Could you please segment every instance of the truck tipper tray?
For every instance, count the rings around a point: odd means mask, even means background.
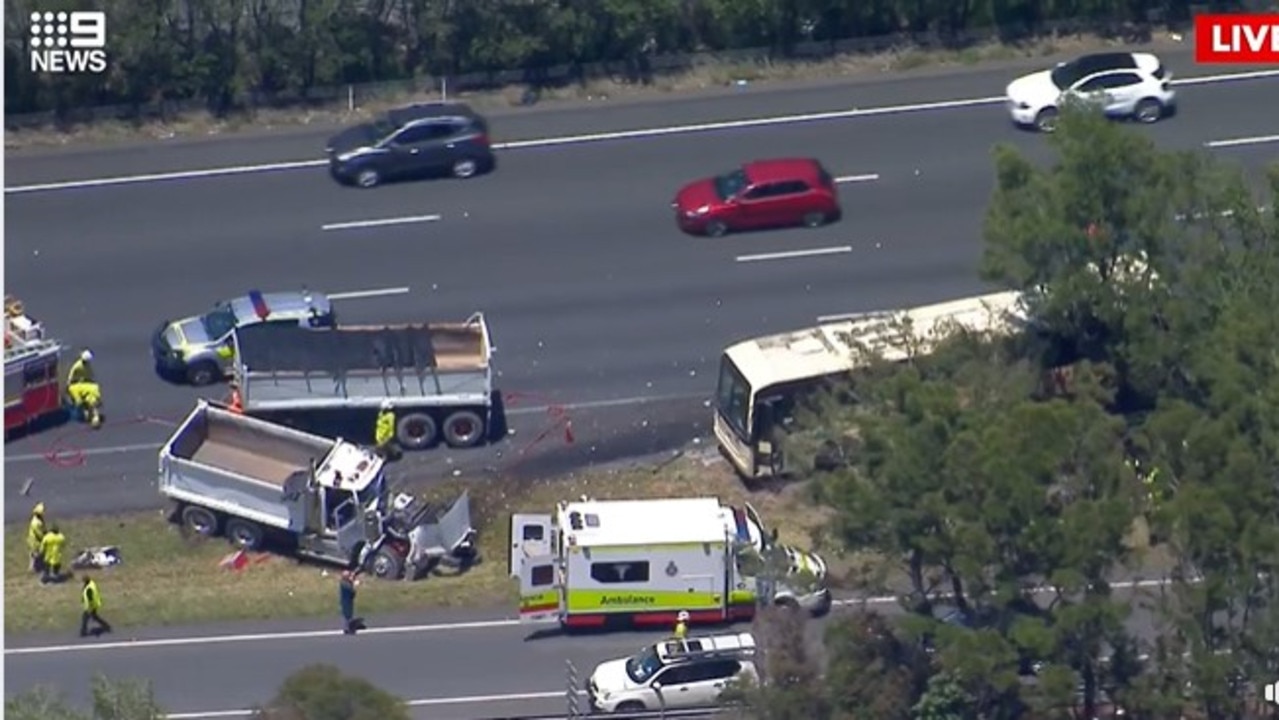
[[[283,487],[294,474],[308,474],[312,461],[321,461],[330,449],[330,445],[309,442],[291,436],[263,434],[258,429],[231,422],[231,418],[225,414],[205,413],[190,422],[181,434],[172,440],[172,456]]]
[[[492,349],[485,319],[478,313],[465,322],[367,326],[341,326],[330,329],[313,329],[264,323],[239,329],[235,332],[235,374],[246,411],[289,411],[324,408],[376,408],[384,399],[394,399],[402,410],[427,407],[487,407],[491,401],[492,379],[490,363]]]
[[[306,329],[295,326],[274,326],[265,323],[238,330],[240,361],[252,372],[288,373],[293,372],[318,372],[340,373],[379,372],[389,370],[418,371],[436,369],[441,371],[482,369],[488,365],[488,357],[482,332],[476,326],[460,323],[388,326],[346,326],[333,330]]]

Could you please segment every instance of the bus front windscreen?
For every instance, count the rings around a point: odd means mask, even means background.
[[[726,354],[722,357],[716,397],[716,409],[737,435],[744,441],[749,441],[748,421],[751,391],[744,377]]]

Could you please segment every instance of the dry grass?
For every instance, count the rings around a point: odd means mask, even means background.
[[[94,571],[104,597],[104,616],[119,627],[187,624],[214,621],[334,616],[338,613],[334,571],[266,554],[239,572],[220,568],[219,561],[231,551],[222,540],[186,540],[160,511],[114,517],[89,517],[58,521],[56,501],[50,503],[51,518],[68,537],[68,549],[112,544],[119,547],[125,562],[114,569]],[[590,472],[549,481],[521,482],[497,479],[468,483],[484,561],[462,576],[433,576],[416,582],[365,582],[359,600],[361,613],[369,614],[437,607],[490,605],[500,612],[512,612],[516,588],[507,575],[506,538],[509,515],[514,511],[548,511],[556,501],[587,495],[601,499],[717,496],[727,502],[750,500],[768,522],[778,525],[783,540],[806,546],[825,516],[804,502],[799,487],[776,493],[747,493],[723,461],[682,458],[665,465]],[[25,526],[12,525],[5,533],[5,631],[10,634],[37,631],[72,631],[79,619],[78,581],[44,587],[26,571]],[[459,486],[438,489],[440,495],[453,495]]]
[[[929,67],[972,66],[983,63],[1077,53],[1126,44],[1092,35],[1054,37],[1015,44],[986,43],[959,50],[926,50],[907,48],[878,53],[849,54],[818,62],[789,61],[742,63],[708,63],[687,72],[658,77],[651,84],[643,85],[616,79],[602,79],[540,91],[538,104],[642,99],[723,88],[739,82],[768,83],[841,79]],[[301,126],[330,126],[368,118],[396,105],[430,99],[422,93],[386,93],[379,96],[359,99],[355,112],[348,112],[345,103],[332,107],[284,110],[258,110],[251,114],[218,119],[199,112],[161,122],[138,123],[118,121],[105,121],[61,131],[45,128],[7,130],[5,134],[5,148],[101,144],[151,138],[203,137],[228,135],[250,130],[261,132]],[[518,106],[527,88],[514,86],[498,90],[453,95],[483,111],[502,111]],[[1154,45],[1177,46],[1177,41],[1160,39]]]

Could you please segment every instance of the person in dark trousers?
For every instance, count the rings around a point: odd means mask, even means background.
[[[91,620],[99,627],[95,629],[95,634],[110,633],[112,629],[110,624],[100,616],[102,601],[96,582],[87,575],[83,577],[82,598],[82,617],[79,636],[84,637],[90,635],[89,624]]]
[[[355,616],[354,606],[358,582],[356,573],[346,569],[341,576],[339,586],[339,598],[340,608],[343,620],[343,630],[344,634],[352,635],[365,627],[362,619]]]

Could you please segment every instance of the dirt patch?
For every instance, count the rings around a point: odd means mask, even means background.
[[[193,624],[216,621],[337,616],[336,579],[334,570],[271,555],[258,555],[240,570],[223,569],[218,563],[232,551],[223,540],[184,538],[160,511],[117,516],[58,520],[56,500],[48,502],[50,517],[68,537],[67,549],[115,544],[125,560],[116,568],[94,571],[105,601],[103,616],[119,627]],[[439,575],[414,582],[366,581],[359,597],[359,610],[366,614],[444,607],[493,606],[495,613],[514,614],[516,589],[507,572],[507,529],[511,512],[549,511],[555,502],[585,495],[601,499],[715,496],[726,502],[751,501],[766,522],[778,526],[782,540],[809,548],[826,515],[808,504],[801,485],[778,491],[748,493],[724,462],[700,457],[679,457],[669,462],[587,472],[551,480],[529,481],[495,478],[436,487],[431,494],[450,499],[464,486],[471,490],[473,516],[479,531],[483,562],[462,576]],[[24,525],[12,525],[5,530],[5,631],[11,634],[39,631],[75,632],[79,617],[79,582],[43,586],[27,569]],[[835,562],[831,573],[840,572]]]
[[[1128,43],[1085,34],[1060,36],[1013,44],[985,43],[959,50],[928,50],[904,48],[878,53],[852,53],[820,61],[709,62],[687,72],[661,76],[646,85],[614,79],[601,79],[538,91],[538,104],[652,99],[677,94],[702,92],[741,83],[761,84],[852,78],[927,68],[975,66],[988,63],[1070,55],[1111,47],[1133,47]],[[152,139],[164,139],[221,136],[247,132],[311,126],[324,127],[359,121],[408,102],[439,99],[419,92],[400,92],[381,90],[358,97],[353,111],[344,103],[303,109],[279,110],[261,109],[227,118],[216,118],[197,112],[155,122],[103,121],[62,130],[45,127],[8,129],[5,134],[5,148],[10,149],[88,144],[105,144]],[[520,106],[530,90],[522,85],[495,90],[451,95],[482,111],[501,111]],[[1155,50],[1187,47],[1180,38],[1161,37],[1142,47]]]

